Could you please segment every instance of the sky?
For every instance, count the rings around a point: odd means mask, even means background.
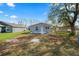
[[[28,25],[32,25],[33,23],[46,22],[47,22],[48,18],[48,12],[50,4],[48,3],[0,3],[0,21],[2,21],[10,23],[21,23],[22,22],[28,26]],[[76,22],[76,25],[79,25],[79,22]],[[54,5],[53,8],[55,8]],[[79,21],[79,20],[78,19],[78,21]]]
[[[21,22],[21,20],[26,22],[24,23],[28,23],[29,24],[33,22],[44,22],[48,19],[48,15],[46,14],[48,14],[49,4],[47,3],[4,3],[0,4],[0,21],[3,21],[12,23],[16,23]]]

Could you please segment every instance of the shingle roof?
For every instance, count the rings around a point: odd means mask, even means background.
[[[0,24],[0,27],[2,27],[4,26]]]
[[[8,23],[1,21],[0,22],[1,25],[5,25],[13,27],[26,27],[22,24],[18,24],[12,23]]]
[[[24,27],[26,26],[22,24],[18,24],[10,23],[8,24],[11,25],[13,27]]]
[[[30,25],[29,27],[35,26],[36,25],[42,24],[50,26],[52,25],[45,23],[38,23],[36,24]]]

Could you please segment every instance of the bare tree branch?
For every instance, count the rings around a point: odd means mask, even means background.
[[[68,10],[67,5],[65,2],[64,6],[65,4],[66,11],[71,13],[75,13],[75,11]]]

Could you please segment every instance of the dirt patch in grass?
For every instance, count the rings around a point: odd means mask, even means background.
[[[63,41],[63,38],[59,36],[46,34],[27,34],[29,35],[20,36],[22,37],[18,37],[15,39],[22,40],[27,40],[25,41],[30,40],[34,38],[41,39],[47,39],[47,40],[56,42],[59,41]]]
[[[13,55],[17,56],[15,55],[20,56],[24,55],[31,56],[37,56],[50,55],[58,55],[59,53],[59,49],[56,47],[59,47],[63,42],[63,38],[59,36],[52,35],[46,34],[25,34],[27,35],[23,35],[18,37],[11,41],[1,42],[0,45],[0,55],[10,55],[15,56]],[[32,38],[33,40],[35,38],[40,39],[40,43],[37,43],[31,42]]]

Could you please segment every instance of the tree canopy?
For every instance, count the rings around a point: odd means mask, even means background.
[[[74,33],[75,33],[75,23],[78,18],[79,10],[79,4],[77,3],[64,3],[60,4],[51,4],[49,11],[48,18],[48,19],[52,21],[52,22],[55,21],[56,16],[58,19],[56,20],[60,23],[62,23],[66,26],[70,26],[71,28],[71,32]]]

